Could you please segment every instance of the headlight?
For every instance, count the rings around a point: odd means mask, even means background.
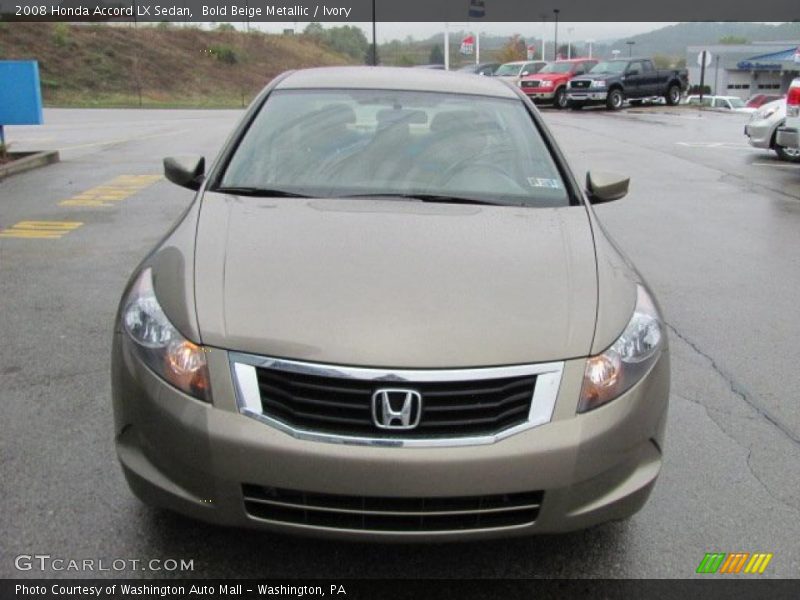
[[[578,413],[583,413],[598,407],[616,398],[629,389],[646,374],[659,355],[665,339],[663,324],[651,298],[643,286],[639,285],[637,289],[637,300],[633,315],[620,337],[605,352],[587,359]]]
[[[147,268],[139,276],[129,292],[122,315],[124,329],[133,341],[140,357],[155,373],[177,388],[194,397],[206,401],[210,401],[209,377],[205,353],[205,349],[184,338],[170,322],[159,305],[154,292],[151,269]]]
[[[602,88],[606,87],[606,81],[604,80],[593,80],[590,85],[590,87],[595,88]]]
[[[553,87],[554,83],[552,80],[543,80],[541,83],[541,87],[545,88],[549,88]]]

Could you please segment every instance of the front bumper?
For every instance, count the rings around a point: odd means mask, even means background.
[[[770,149],[771,147],[773,133],[775,129],[774,125],[764,120],[749,122],[745,126],[744,132],[751,146],[764,149]]]
[[[546,90],[534,88],[522,88],[522,90],[529,98],[535,102],[550,102],[554,101],[555,95],[555,91],[551,89]]]
[[[608,94],[607,90],[599,91],[578,91],[570,89],[567,94],[568,100],[580,103],[600,103],[606,101]]]
[[[327,537],[394,541],[427,539],[454,540],[568,531],[630,516],[644,505],[660,470],[669,386],[669,357],[666,349],[647,376],[623,396],[603,407],[579,416],[574,415],[585,361],[567,360],[552,421],[489,445],[439,448],[394,448],[337,444],[302,440],[238,413],[227,352],[211,348],[208,355],[214,406],[194,400],[163,382],[136,358],[124,336],[117,334],[114,339],[113,384],[117,453],[129,486],[143,501],[213,523]],[[395,530],[391,531],[364,530],[348,527],[325,527],[260,519],[245,509],[243,484],[315,493],[400,499],[466,497],[540,491],[544,494],[535,521],[522,525],[434,531]]]
[[[781,127],[777,129],[776,142],[777,145],[785,148],[800,148],[800,132],[797,128],[785,127]]]

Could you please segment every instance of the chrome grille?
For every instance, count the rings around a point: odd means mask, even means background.
[[[364,380],[343,380],[339,378],[293,373],[265,368],[256,368],[263,413],[292,426],[320,432],[353,436],[364,435],[395,436],[399,433],[377,428],[372,417],[372,396],[378,390],[387,386],[384,382]],[[536,377],[532,375],[489,380],[428,382],[416,381],[403,382],[400,387],[416,391],[421,395],[423,403],[419,425],[415,429],[402,431],[403,437],[459,436],[489,434],[523,423],[528,418]]]
[[[353,367],[295,361],[231,352],[229,356],[239,412],[300,439],[338,443],[389,446],[455,446],[487,444],[550,421],[552,416],[564,366],[563,362],[479,368],[449,369],[388,369]],[[413,422],[409,428],[388,428],[381,415],[389,414],[381,399],[386,391],[395,398],[413,396]],[[394,414],[400,407],[393,405],[389,408]]]
[[[544,492],[538,491],[480,496],[456,497],[384,497],[325,494],[246,484],[242,486],[245,510],[251,517],[272,522],[304,525],[334,529],[388,532],[428,532],[495,528],[529,525],[536,522]]]

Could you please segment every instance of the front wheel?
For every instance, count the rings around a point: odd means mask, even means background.
[[[622,108],[624,101],[624,97],[622,91],[619,89],[614,89],[608,93],[606,101],[606,105],[609,110],[619,110]]]
[[[562,87],[557,90],[554,97],[554,106],[558,109],[566,109],[568,102],[568,100],[565,88]]]
[[[674,84],[669,87],[665,96],[665,99],[668,105],[673,106],[678,104],[680,100],[681,91],[679,86]]]
[[[775,151],[780,160],[791,162],[800,162],[800,148],[793,148],[778,146],[774,146]]]

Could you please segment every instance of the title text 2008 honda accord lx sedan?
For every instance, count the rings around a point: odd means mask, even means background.
[[[120,303],[113,343],[112,378],[117,452],[130,488],[144,501],[214,523],[312,535],[383,540],[460,539],[566,531],[632,515],[645,503],[660,470],[670,377],[665,327],[651,292],[599,225],[590,205],[625,196],[629,180],[605,174],[587,174],[585,190],[579,187],[535,107],[515,88],[490,78],[421,70],[356,67],[306,70],[280,75],[258,96],[208,171],[199,157],[165,159],[166,178],[199,192],[187,212],[134,272]]]

